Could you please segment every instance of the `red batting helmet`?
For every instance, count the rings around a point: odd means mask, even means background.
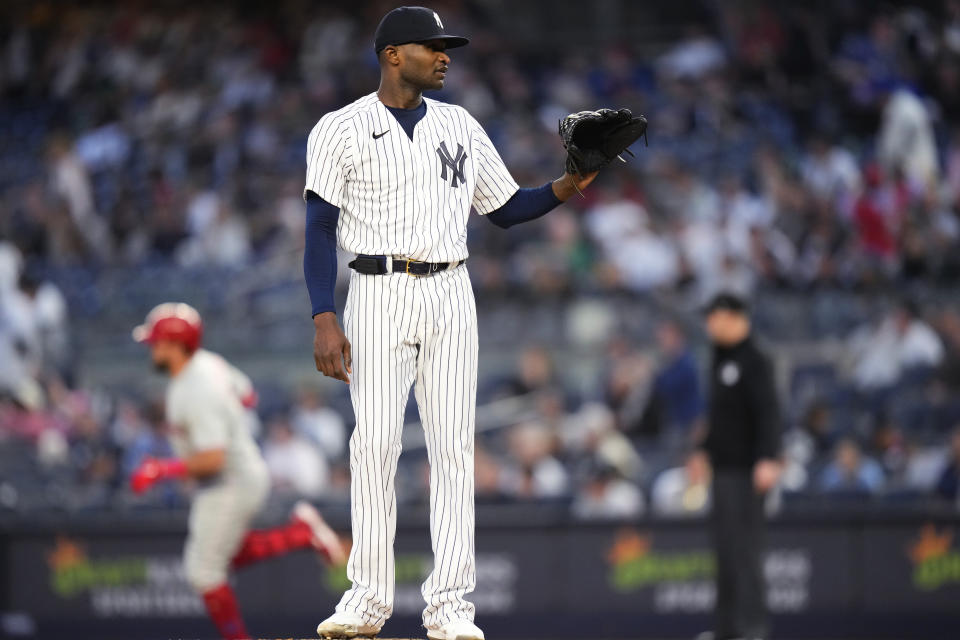
[[[137,326],[133,331],[134,341],[151,344],[160,340],[168,340],[181,343],[188,351],[193,352],[199,347],[203,332],[202,320],[197,310],[185,303],[164,303],[157,306],[147,315],[144,324]]]

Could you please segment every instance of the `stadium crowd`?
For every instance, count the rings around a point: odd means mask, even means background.
[[[483,406],[519,397],[523,408],[478,436],[477,488],[482,501],[555,500],[585,518],[699,512],[710,502],[704,487],[690,486],[683,456],[703,429],[702,351],[688,311],[721,289],[756,298],[767,292],[838,292],[899,300],[882,315],[861,317],[838,355],[839,375],[812,399],[786,392],[785,492],[838,495],[934,495],[960,505],[960,405],[960,312],[931,295],[960,276],[960,1],[946,0],[931,10],[878,3],[841,3],[827,11],[813,3],[717,2],[679,38],[656,43],[623,42],[591,53],[521,51],[499,33],[483,2],[442,2],[451,29],[474,35],[474,44],[455,55],[447,87],[435,97],[463,105],[483,123],[521,185],[537,185],[559,173],[561,153],[555,122],[568,112],[605,105],[632,107],[651,121],[650,146],[627,165],[610,169],[585,196],[507,235],[477,217],[471,222],[471,276],[483,301],[647,297],[671,301],[678,318],[665,317],[648,345],[615,338],[603,344],[604,375],[589,386],[570,384],[549,348],[521,347],[515,368],[481,382]],[[152,268],[253,270],[279,261],[295,271],[302,255],[304,211],[301,195],[306,135],[319,116],[373,89],[379,75],[369,41],[380,6],[360,11],[291,1],[272,4],[270,12],[222,2],[152,8],[137,3],[71,7],[42,3],[5,7],[0,42],[0,454],[0,505],[120,506],[139,503],[126,493],[124,477],[142,456],[167,454],[162,406],[155,398],[124,397],[85,387],[72,349],[71,324],[98,321],[63,281],[63,273],[108,271]],[[331,501],[347,500],[346,440],[351,416],[308,384],[253,419],[278,491]],[[415,503],[425,497],[422,462],[413,455],[401,470],[400,499]],[[148,498],[151,504],[181,504],[170,487]],[[33,476],[36,497],[22,485]]]

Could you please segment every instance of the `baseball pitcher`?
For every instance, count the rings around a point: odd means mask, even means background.
[[[376,636],[393,610],[396,512],[394,478],[400,453],[404,406],[412,384],[425,430],[430,464],[431,537],[435,563],[421,590],[426,603],[422,619],[430,640],[483,640],[483,633],[474,623],[474,605],[465,598],[475,587],[474,538],[474,423],[478,354],[476,306],[467,268],[466,228],[471,209],[502,228],[538,218],[590,184],[597,170],[572,170],[538,188],[520,189],[480,124],[462,108],[423,97],[423,91],[442,89],[452,62],[447,50],[468,44],[468,39],[448,34],[438,13],[423,7],[401,7],[387,13],[376,29],[374,47],[381,69],[380,89],[322,117],[308,136],[304,197],[307,204],[305,275],[315,325],[314,354],[317,370],[348,383],[357,423],[350,442],[353,547],[346,568],[353,585],[343,596],[332,615],[318,626],[318,634],[326,639]],[[337,246],[355,255],[341,330],[333,300]]]

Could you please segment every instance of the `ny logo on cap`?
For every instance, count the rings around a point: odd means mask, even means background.
[[[448,150],[445,142],[441,142],[439,147],[436,150],[441,159],[442,167],[441,180],[447,180],[447,169],[451,169],[451,186],[455,188],[460,184],[465,183],[465,179],[463,171],[465,161],[467,158],[462,144],[457,143],[457,153],[455,157]]]
[[[444,28],[440,18],[438,14],[437,14],[434,10],[433,15],[437,24],[440,29]]]

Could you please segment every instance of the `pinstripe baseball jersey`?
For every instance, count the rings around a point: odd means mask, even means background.
[[[400,256],[426,262],[450,262],[467,259],[467,219],[472,206],[482,216],[499,208],[519,190],[517,185],[481,125],[461,107],[423,97],[427,107],[425,116],[416,126],[411,140],[374,92],[322,117],[308,137],[306,186],[304,192],[311,191],[341,210],[337,231],[338,244],[351,253]]]
[[[250,431],[249,417],[243,404],[243,398],[253,390],[249,378],[219,355],[204,349],[198,349],[186,366],[169,384],[166,397],[166,414],[171,427],[171,442],[178,457],[187,457],[200,451],[222,448],[226,450],[225,468],[219,480],[260,480],[266,477],[266,466]]]

